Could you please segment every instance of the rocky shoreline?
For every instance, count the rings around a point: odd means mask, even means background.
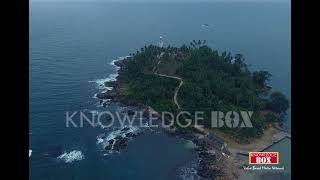
[[[198,167],[196,169],[199,176],[203,178],[212,180],[215,179],[221,179],[221,177],[226,176],[225,171],[219,165],[217,162],[217,155],[215,151],[211,147],[210,143],[204,139],[199,139],[196,135],[192,133],[182,132],[174,128],[165,128],[161,129],[168,135],[173,136],[187,140],[192,141],[196,145],[196,149],[199,159]],[[152,109],[153,108],[137,102],[131,101],[121,96],[121,92],[125,91],[125,84],[121,83],[122,75],[122,70],[126,68],[125,64],[130,59],[127,58],[114,62],[114,65],[118,67],[118,75],[115,81],[104,82],[106,87],[111,87],[111,90],[103,92],[96,94],[96,98],[100,99],[100,103],[104,106],[111,102],[118,102],[126,106],[131,106],[136,107],[142,110],[144,115],[146,116],[149,114],[157,114],[157,112]],[[125,131],[129,130],[125,128],[120,130],[126,132],[117,136],[113,139],[109,139],[105,145],[104,149],[107,151],[120,151],[127,146],[127,144],[132,138],[137,136],[142,133],[137,133],[137,134],[130,132]],[[107,138],[102,136],[101,138]],[[132,113],[131,111],[127,113]],[[227,177],[223,179],[228,179]]]
[[[173,127],[160,129],[168,135],[172,136],[193,142],[196,146],[195,149],[198,155],[199,161],[196,168],[197,174],[199,177],[210,180],[219,179],[246,179],[243,172],[242,167],[244,163],[236,158],[228,149],[221,149],[214,144],[209,138],[198,134],[198,132],[185,132]],[[118,76],[115,81],[108,81],[103,84],[107,87],[110,87],[111,90],[101,92],[95,95],[100,101],[101,105],[105,106],[112,102],[120,103],[128,107],[134,107],[142,111],[145,118],[150,117],[151,113],[160,119],[159,113],[155,111],[152,107],[125,98],[122,94],[126,89],[126,85],[122,81],[124,78],[122,72],[126,67],[126,62],[131,59],[128,57],[112,63],[117,67]],[[114,152],[112,151],[120,152],[125,148],[130,140],[142,134],[141,132],[136,134],[135,133],[125,132],[129,129],[121,129],[124,133],[108,140],[104,147],[107,152]],[[127,110],[128,115],[133,115],[135,112],[131,110]],[[282,129],[281,125],[278,125],[278,129]]]
[[[122,82],[121,84],[122,75],[122,71],[125,67],[125,62],[131,57],[126,57],[128,58],[118,60],[113,62],[113,65],[117,67],[117,74],[118,74],[115,81],[110,81],[104,82],[104,86],[111,88],[111,90],[104,91],[96,94],[95,97],[99,99],[100,99],[100,104],[101,102],[103,106],[106,100],[107,100],[110,102],[119,102],[127,106],[133,106],[141,108],[142,107],[147,107],[137,102],[130,101],[122,96],[121,97],[121,92],[123,92],[126,88],[124,84]]]
[[[104,150],[110,153],[117,152],[119,153],[120,152],[126,148],[129,142],[130,141],[134,138],[143,134],[143,131],[141,131],[137,128],[133,127],[124,127],[116,131],[112,132],[108,134],[100,134],[97,138],[97,144],[101,144]]]

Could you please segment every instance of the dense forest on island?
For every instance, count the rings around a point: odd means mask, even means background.
[[[273,91],[269,85],[271,74],[266,71],[250,71],[242,54],[233,54],[226,52],[221,53],[207,46],[205,41],[197,41],[193,40],[190,44],[179,47],[160,47],[152,45],[146,46],[131,55],[131,57],[124,60],[120,72],[119,81],[126,86],[126,90],[121,92],[122,96],[129,100],[138,102],[152,107],[157,111],[167,111],[175,113],[179,112],[173,101],[174,92],[180,82],[176,79],[156,76],[156,73],[180,77],[184,83],[181,87],[177,98],[182,110],[192,113],[196,111],[204,111],[204,125],[209,128],[211,111],[254,111],[251,120],[254,128],[238,128],[234,129],[226,128],[222,128],[221,130],[228,133],[237,138],[247,138],[261,135],[266,126],[273,122],[281,122],[285,113],[289,107],[289,102],[286,96],[282,92]]]

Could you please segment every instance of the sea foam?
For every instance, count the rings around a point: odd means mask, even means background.
[[[105,138],[101,138],[101,136],[98,136],[97,139],[97,144],[102,144],[104,146],[109,145],[109,142],[107,141],[114,139],[119,136],[124,138],[125,136],[126,138],[126,133],[130,133],[130,132],[135,134],[136,133],[139,131],[139,128],[135,126],[130,126],[132,127],[127,127],[130,129],[126,131],[122,131],[122,129],[120,129],[110,132]]]
[[[102,93],[105,92],[109,91],[113,89],[113,87],[111,87],[105,86],[105,83],[108,82],[116,81],[116,77],[117,78],[119,74],[118,75],[118,70],[120,69],[119,67],[115,65],[115,62],[123,60],[132,56],[122,56],[115,59],[113,60],[108,64],[114,66],[116,70],[116,73],[114,73],[107,76],[109,77],[97,79],[92,81],[88,81],[91,83],[95,83],[97,84],[97,88],[103,91],[102,92]]]
[[[97,136],[97,139],[96,144],[100,146],[100,147],[104,149],[107,146],[112,145],[112,150],[111,150],[104,154],[104,156],[109,155],[115,153],[121,153],[117,151],[113,151],[113,147],[115,143],[119,137],[124,138],[129,138],[125,135],[128,133],[130,133],[137,134],[140,129],[139,128],[134,126],[129,126],[131,127],[123,127],[126,128],[130,128],[126,131],[123,131],[123,129],[124,128],[113,131],[106,135],[104,134],[100,134],[102,135]],[[113,143],[111,144],[109,143],[111,139],[112,141],[113,139]],[[131,139],[130,136],[129,139]]]
[[[70,163],[74,161],[76,161],[83,160],[84,158],[84,156],[82,152],[78,150],[72,150],[74,151],[66,152],[65,152],[59,156],[57,158],[64,161],[66,163]]]

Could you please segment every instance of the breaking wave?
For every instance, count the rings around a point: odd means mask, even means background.
[[[116,73],[112,74],[111,74],[107,77],[106,78],[102,78],[91,81],[88,82],[92,83],[96,83],[97,84],[97,88],[101,90],[103,91],[101,92],[104,92],[109,91],[113,89],[113,87],[106,86],[105,83],[108,82],[116,81],[116,77],[117,78],[119,74],[118,75],[118,70],[120,69],[119,67],[115,65],[115,62],[123,60],[132,56],[121,56],[116,59],[112,60],[109,64],[115,67],[116,71]]]
[[[126,128],[130,128],[126,131],[124,131],[121,129],[116,130],[109,133],[108,135],[104,136],[104,134],[99,135],[97,138],[97,144],[100,144],[104,146],[109,145],[109,140],[112,140],[116,138],[116,137],[120,137],[124,138],[126,137],[126,133],[137,133],[139,130],[139,128],[135,126],[130,126],[132,127],[124,127]]]
[[[111,150],[106,152],[109,152],[104,155],[107,155],[111,154],[118,151],[114,151],[114,145],[118,139],[125,138],[129,139],[129,140],[133,138],[131,137],[129,137],[128,134],[133,134],[137,135],[140,131],[140,130],[138,127],[134,126],[129,126],[131,127],[126,127],[119,129],[113,131],[107,134],[100,134],[97,138],[96,144],[100,146],[101,148],[106,149],[104,148],[111,145]]]
[[[66,163],[70,163],[75,161],[79,161],[84,159],[84,156],[82,152],[78,150],[74,150],[70,152],[65,152],[59,156],[57,158],[64,161]]]

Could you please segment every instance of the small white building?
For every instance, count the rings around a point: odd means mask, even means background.
[[[159,46],[160,47],[162,48],[164,43],[163,42],[163,37],[161,36],[160,35]]]

